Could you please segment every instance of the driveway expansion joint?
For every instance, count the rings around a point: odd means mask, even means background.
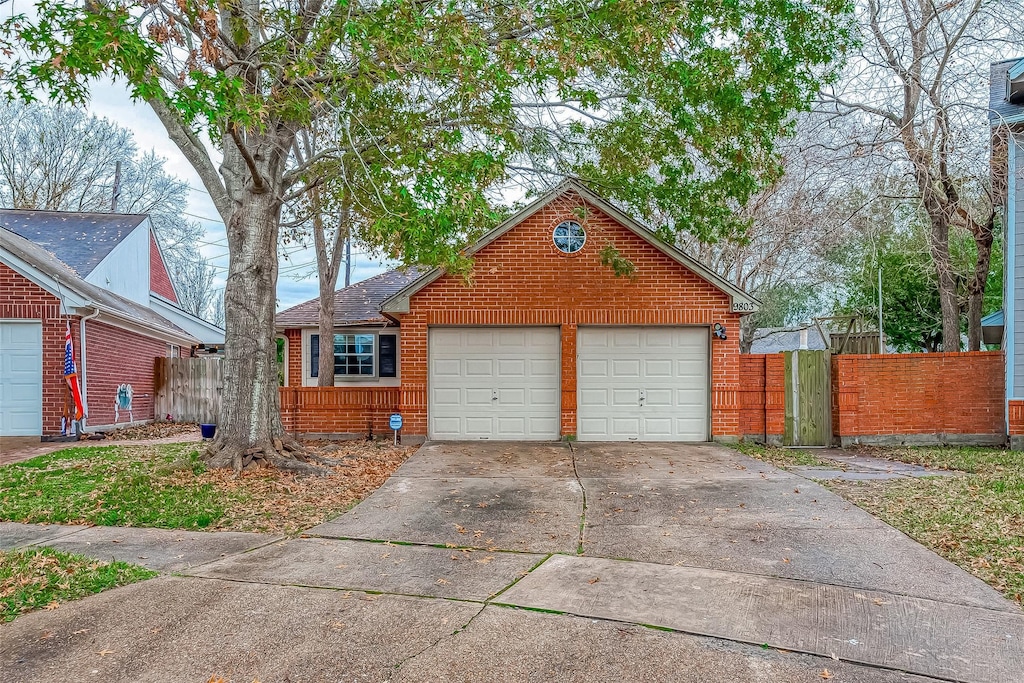
[[[586,519],[587,509],[587,493],[582,479],[578,471],[577,462],[577,452],[571,440],[568,445],[572,458],[573,473],[581,492],[581,509],[579,527],[579,535],[577,549],[577,555],[584,555],[585,534],[587,521]]]

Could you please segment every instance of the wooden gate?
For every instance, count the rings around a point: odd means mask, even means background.
[[[830,355],[828,351],[818,350],[785,351],[785,427],[783,444],[789,446],[829,446],[831,441],[831,408]]]

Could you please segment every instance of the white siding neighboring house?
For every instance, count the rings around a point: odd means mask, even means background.
[[[1004,331],[1003,347],[1006,358],[1006,373],[1005,384],[1007,401],[1024,400],[1024,57],[992,64],[990,91],[990,121],[993,131],[993,172],[997,191],[1001,193],[1005,232]],[[1011,447],[1018,449],[1024,448],[1024,437],[1011,437]]]

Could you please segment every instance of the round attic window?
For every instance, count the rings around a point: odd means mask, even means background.
[[[553,233],[553,240],[555,245],[561,252],[569,254],[576,253],[582,249],[586,240],[586,233],[582,226],[577,222],[573,221],[564,221],[556,226]]]

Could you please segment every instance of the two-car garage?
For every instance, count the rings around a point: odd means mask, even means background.
[[[591,441],[707,441],[709,436],[709,329],[703,326],[580,326],[576,331],[576,404],[577,439]],[[560,327],[431,327],[428,334],[428,430],[430,438],[445,440],[552,440],[560,437],[562,405],[562,331]]]

